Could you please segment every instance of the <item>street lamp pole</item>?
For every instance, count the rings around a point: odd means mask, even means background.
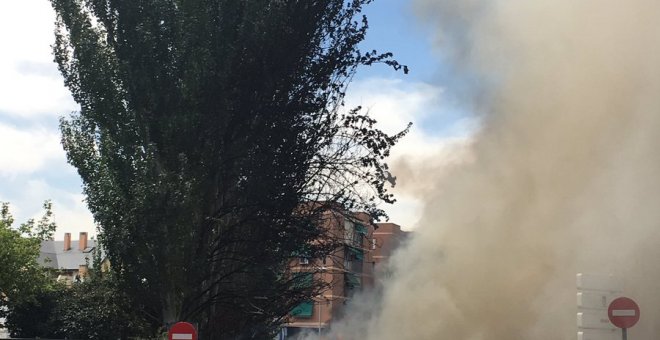
[[[321,316],[322,306],[322,302],[326,301],[322,291],[321,293],[318,297],[318,336],[319,340],[321,339],[322,329]],[[321,272],[321,277],[324,278],[326,269],[325,265],[320,268]]]

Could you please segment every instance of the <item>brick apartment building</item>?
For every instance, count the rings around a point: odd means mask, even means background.
[[[331,257],[324,259],[312,259],[303,257],[294,259],[291,263],[293,273],[302,273],[316,271],[313,278],[330,284],[330,288],[312,300],[301,304],[291,312],[291,317],[280,334],[279,339],[294,339],[300,334],[313,332],[320,335],[331,326],[332,321],[342,316],[345,310],[346,304],[355,293],[360,290],[373,288],[378,265],[387,261],[393,250],[405,240],[406,234],[399,225],[392,223],[382,223],[372,224],[368,215],[363,213],[359,213],[351,217],[343,216],[335,216],[330,223],[330,228],[342,238],[344,244]]]
[[[377,229],[374,231],[372,241],[372,257],[376,264],[381,263],[386,263],[389,258],[396,249],[406,242],[411,232],[403,231],[399,225],[394,223],[376,223]]]

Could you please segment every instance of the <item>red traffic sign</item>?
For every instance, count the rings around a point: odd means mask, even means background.
[[[639,321],[640,315],[640,311],[639,307],[632,299],[624,297],[620,297],[611,302],[608,308],[608,316],[610,321],[619,328],[627,329],[635,325]]]
[[[169,329],[168,334],[168,340],[197,340],[197,333],[193,325],[187,322],[177,322]]]

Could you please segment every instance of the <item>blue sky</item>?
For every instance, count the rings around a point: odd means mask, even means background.
[[[47,199],[53,200],[55,216],[59,226],[56,237],[61,239],[64,232],[96,231],[92,218],[84,204],[80,180],[74,168],[67,164],[65,155],[59,143],[58,118],[77,108],[64,86],[50,54],[54,16],[48,1],[42,0],[0,1],[0,45],[6,49],[0,56],[0,184],[0,201],[10,202],[12,211],[19,222],[39,215],[42,202]],[[370,32],[363,46],[367,49],[393,52],[398,61],[409,66],[411,71],[407,76],[382,65],[360,69],[349,89],[347,100],[348,105],[363,105],[378,120],[384,130],[393,132],[403,127],[409,120],[415,124],[412,133],[394,150],[393,157],[428,157],[436,153],[439,146],[449,140],[464,138],[474,125],[469,116],[461,110],[449,84],[456,81],[449,76],[452,72],[440,60],[438,51],[433,48],[433,37],[428,28],[419,24],[409,0],[378,0],[368,6],[366,12],[370,22]],[[418,199],[405,192],[400,192],[398,205],[386,208],[393,220],[408,229],[413,228],[420,208]]]
[[[375,49],[381,52],[391,52],[395,54],[395,58],[410,67],[411,71],[405,78],[409,81],[420,81],[427,82],[431,81],[441,65],[437,62],[432,47],[432,37],[427,28],[420,24],[414,14],[413,9],[409,1],[395,0],[378,0],[366,7],[364,14],[368,17],[370,28],[367,38],[362,45],[365,50]],[[363,68],[357,76],[357,80],[371,77],[394,76],[399,73],[390,72],[385,65]]]

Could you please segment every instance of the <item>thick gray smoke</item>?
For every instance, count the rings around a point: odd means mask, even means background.
[[[409,189],[414,191],[422,181],[428,185],[419,194],[425,201],[424,213],[409,246],[393,258],[394,276],[385,286],[382,300],[374,318],[340,326],[345,332],[372,339],[537,340],[576,339],[576,272],[610,273],[624,277],[625,294],[639,301],[643,318],[629,333],[631,339],[660,339],[660,277],[660,2],[654,0],[461,0],[446,1],[418,0],[416,6],[426,22],[437,28],[437,43],[457,72],[477,81],[466,107],[477,108],[483,116],[483,126],[471,147],[471,161],[458,167],[418,172]],[[399,184],[406,191],[406,174],[399,171]],[[400,160],[407,170],[417,167],[408,160]]]

